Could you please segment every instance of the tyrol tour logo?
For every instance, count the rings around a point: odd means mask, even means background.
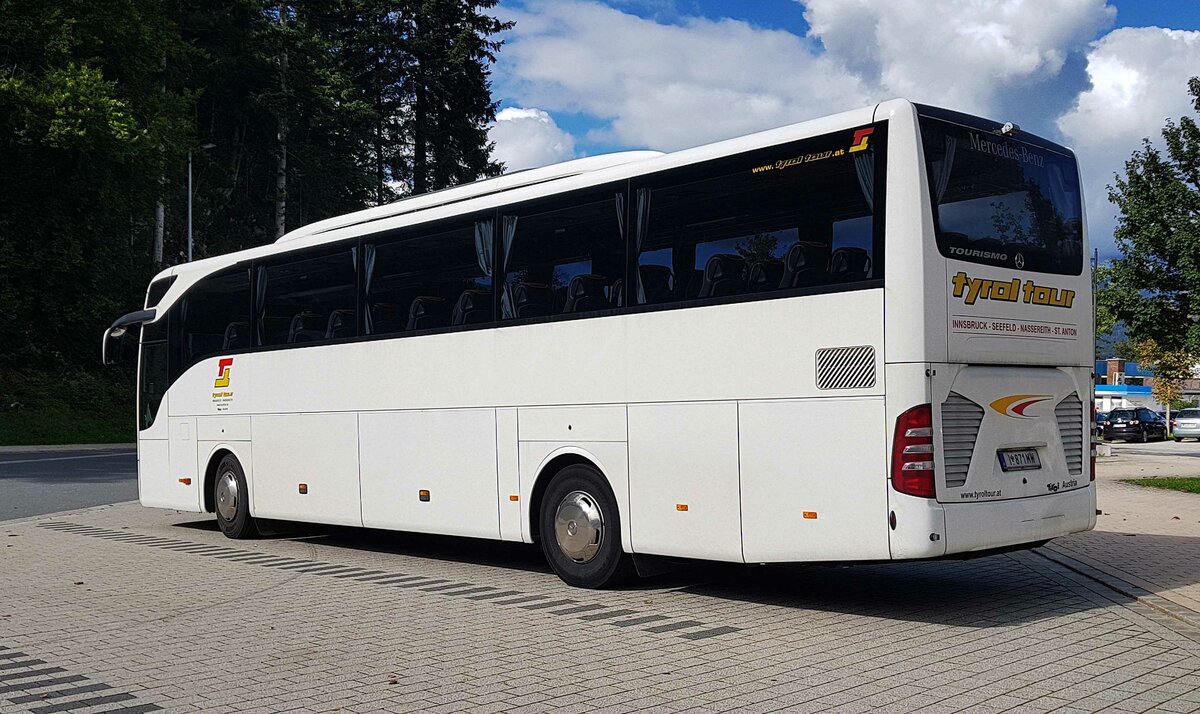
[[[221,358],[218,363],[218,372],[214,384],[214,390],[212,394],[212,400],[217,411],[228,411],[234,395],[233,390],[228,390],[231,380],[231,376],[234,359],[230,358]]]
[[[1050,395],[1017,394],[1004,397],[991,402],[989,406],[994,410],[1009,417],[1026,419],[1037,418],[1037,415],[1025,414],[1026,410],[1037,404],[1051,399]]]

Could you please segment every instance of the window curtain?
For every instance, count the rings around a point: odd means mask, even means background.
[[[364,245],[362,280],[364,324],[366,334],[374,334],[373,322],[371,306],[367,300],[371,293],[371,288],[376,257],[376,250],[373,244]]]
[[[637,286],[637,304],[645,304],[646,300],[641,278],[640,263],[640,256],[643,242],[648,230],[648,224],[651,195],[651,190],[647,188],[638,188],[637,193],[637,202],[635,236],[635,266],[634,275]]]
[[[874,174],[875,158],[874,151],[862,151],[855,156],[854,163],[859,185],[870,211],[874,212]]]
[[[499,277],[503,278],[501,282],[501,319],[511,319],[516,317],[515,308],[506,276],[509,259],[519,217],[504,215],[502,219],[500,238],[501,238],[502,262],[503,271]]]
[[[474,237],[476,253],[479,266],[485,276],[491,277],[493,273],[492,220],[476,220]]]
[[[942,159],[933,161],[933,171],[935,190],[934,202],[940,204],[947,188],[954,161],[957,140],[950,136],[945,136],[945,149]]]

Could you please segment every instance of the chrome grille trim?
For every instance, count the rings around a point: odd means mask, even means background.
[[[1061,441],[1066,459],[1069,475],[1082,475],[1084,440],[1083,415],[1083,404],[1076,394],[1070,394],[1055,406],[1055,415]]]
[[[959,488],[965,485],[978,434],[984,413],[982,407],[956,392],[950,392],[947,399],[941,404],[941,426],[946,486],[950,488]]]

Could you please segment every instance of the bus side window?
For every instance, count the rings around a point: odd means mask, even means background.
[[[840,149],[848,138],[834,133],[729,159],[719,159],[652,178],[634,190],[635,240],[638,286],[636,304],[652,304],[753,294],[768,298],[777,291],[865,280],[873,277],[873,157],[869,151],[851,155]]]
[[[250,321],[250,278],[248,268],[237,268],[204,278],[186,292],[182,305],[182,363],[184,368],[213,354],[249,349],[250,345],[249,331]]]
[[[474,221],[457,220],[449,225],[419,228],[420,233],[402,231],[389,235],[389,239],[366,245],[364,249],[364,291],[368,334],[381,335],[491,322],[493,318],[493,300],[491,271],[492,221],[488,218]]]
[[[571,196],[568,206],[560,199],[552,203],[514,209],[501,223],[500,247],[503,258],[502,319],[510,319],[591,312],[617,307],[621,301],[624,267],[624,245],[619,212],[624,205],[614,198],[618,187],[606,187]]]
[[[258,304],[255,311],[260,315],[258,344],[265,346],[322,342],[357,335],[355,319],[357,281],[355,248],[342,248],[334,252],[316,256],[310,251],[291,261],[263,265],[259,273]]]

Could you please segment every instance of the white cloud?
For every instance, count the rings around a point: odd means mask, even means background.
[[[681,18],[681,24],[668,25],[630,15],[600,3],[583,0],[531,0],[523,10],[504,9],[503,17],[518,22],[500,57],[495,80],[500,95],[552,111],[582,112],[608,123],[590,138],[626,146],[670,150],[795,122],[868,103],[871,98],[857,79],[837,64],[820,56],[814,42],[783,31],[762,29],[731,19]]]
[[[572,135],[558,127],[553,118],[545,111],[535,108],[507,107],[496,114],[496,121],[489,129],[489,137],[496,145],[493,158],[504,163],[507,171],[538,167],[567,160],[575,157],[574,140]]]
[[[811,36],[820,40],[831,57],[888,96],[899,96],[977,114],[994,115],[999,91],[1053,78],[1059,74],[1070,51],[1081,49],[1102,29],[1111,23],[1116,12],[1102,0],[962,0],[955,2],[930,2],[926,0],[797,0],[804,5]]]
[[[1193,114],[1186,81],[1200,72],[1200,32],[1146,28],[1118,28],[1093,44],[1087,58],[1087,71],[1091,87],[1079,94],[1075,107],[1058,119],[1058,127],[1077,152],[1085,178],[1090,233],[1103,254],[1112,250],[1111,233],[1115,224],[1115,207],[1108,203],[1105,186],[1112,182],[1114,173],[1123,172],[1125,160],[1138,148],[1143,137],[1158,140],[1166,119]]]

